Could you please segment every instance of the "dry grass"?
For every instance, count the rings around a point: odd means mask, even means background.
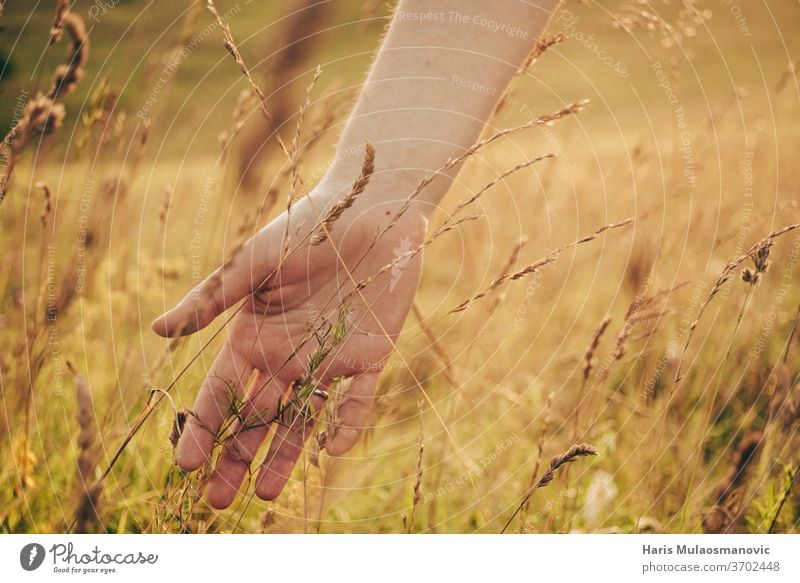
[[[553,457],[548,468],[523,497],[523,500],[502,528],[500,533],[504,533],[517,515],[527,503],[533,493],[539,488],[545,487],[551,483],[555,477],[557,471],[560,467],[578,460],[581,457],[597,455],[597,450],[592,446],[588,444],[575,444],[565,453]]]
[[[327,240],[335,222],[339,219],[344,212],[353,205],[357,198],[365,189],[375,169],[375,147],[367,141],[364,146],[364,158],[360,172],[349,191],[329,208],[321,219],[319,227],[311,237],[311,245],[317,245]]]
[[[381,378],[373,428],[352,455],[332,460],[323,449],[339,424],[335,411],[344,387],[333,387],[317,433],[282,498],[262,504],[247,489],[228,512],[215,512],[201,499],[209,469],[187,476],[174,467],[174,449],[198,384],[225,332],[225,321],[191,339],[163,341],[151,335],[144,324],[214,266],[237,255],[248,235],[315,185],[325,167],[345,105],[362,77],[363,66],[339,79],[315,62],[303,72],[305,96],[288,116],[262,189],[238,196],[234,153],[252,116],[271,117],[270,98],[251,63],[260,62],[243,18],[234,25],[208,0],[205,10],[190,9],[178,40],[165,41],[141,87],[94,67],[105,57],[94,42],[90,62],[85,26],[63,1],[43,20],[38,42],[67,50],[54,71],[44,58],[41,89],[34,83],[2,144],[0,227],[0,381],[5,412],[0,421],[0,530],[7,532],[259,532],[499,532],[512,527],[525,531],[797,532],[800,513],[798,470],[798,256],[796,132],[797,63],[772,54],[762,62],[768,84],[719,89],[695,86],[681,61],[665,69],[690,120],[697,183],[688,186],[673,110],[658,108],[665,97],[646,61],[630,77],[646,106],[644,118],[625,99],[623,83],[598,70],[595,56],[557,25],[535,48],[482,140],[422,180],[375,238],[391,230],[436,176],[465,165],[425,241],[356,283],[332,321],[309,321],[307,373],[278,417],[289,426],[308,423],[317,370],[345,336],[348,303],[383,273],[425,251],[425,273],[413,313]],[[231,71],[231,88],[195,137],[193,122],[167,124],[167,92],[144,119],[135,115],[162,62],[173,62],[202,26],[213,25],[207,56],[190,56]],[[703,11],[655,12],[640,2],[628,2],[598,26],[598,43],[625,43],[629,32],[665,62],[683,45],[711,47]],[[313,234],[285,242],[284,257],[328,240],[370,179],[381,151],[366,143],[361,174],[341,201],[323,210]],[[564,58],[591,73],[590,83],[559,86]],[[171,79],[170,97],[205,106],[212,99]],[[214,452],[224,447],[243,404],[234,399]],[[584,510],[604,483],[609,493],[598,519],[589,521]],[[190,143],[202,144],[183,159],[160,153],[164,143]],[[562,88],[559,100],[546,100],[539,82]],[[361,23],[371,47],[380,33]],[[377,3],[355,7],[373,19]],[[754,193],[770,193],[743,200],[744,179]]]
[[[71,362],[67,361],[67,367],[73,376],[76,392],[77,411],[76,416],[79,428],[77,439],[77,449],[76,502],[74,524],[74,531],[80,533],[88,533],[100,520],[100,498],[103,487],[102,482],[95,480],[94,471],[99,461],[99,450],[100,446],[91,391],[85,378],[77,372]]]

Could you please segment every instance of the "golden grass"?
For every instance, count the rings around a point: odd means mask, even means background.
[[[384,367],[373,428],[352,454],[336,460],[324,453],[326,431],[317,432],[282,498],[268,505],[253,498],[250,487],[227,512],[212,511],[200,497],[209,472],[186,476],[175,467],[173,449],[198,385],[224,332],[223,321],[194,338],[165,341],[154,337],[144,324],[209,270],[237,253],[245,236],[275,213],[279,195],[291,203],[318,178],[326,153],[341,101],[318,68],[298,109],[293,135],[262,194],[239,193],[229,175],[230,153],[249,115],[268,115],[269,99],[212,1],[207,5],[247,86],[228,101],[221,155],[211,134],[207,156],[182,162],[154,156],[153,143],[170,137],[158,122],[128,123],[135,115],[116,105],[114,86],[95,87],[87,116],[77,120],[66,97],[85,81],[89,44],[75,15],[58,3],[47,42],[68,36],[67,60],[56,69],[48,91],[33,93],[3,143],[2,221],[0,367],[3,403],[0,487],[0,530],[7,532],[105,531],[112,532],[480,532],[521,531],[797,532],[800,515],[798,440],[798,255],[796,133],[787,126],[796,114],[796,63],[786,66],[734,116],[740,93],[706,111],[687,83],[680,97],[693,112],[693,156],[701,166],[694,187],[685,180],[672,114],[652,108],[653,131],[617,139],[591,125],[603,110],[571,95],[556,106],[539,105],[524,70],[515,93],[551,114],[525,118],[505,100],[484,139],[422,181],[378,236],[392,228],[436,174],[466,164],[444,206],[453,212],[435,217],[427,240],[355,286],[354,294],[396,264],[426,250],[422,287],[394,358]],[[624,30],[654,29],[653,50],[671,50],[697,22],[684,13],[671,24],[633,4],[615,22]],[[367,143],[360,177],[343,200],[325,211],[313,237],[287,244],[286,254],[324,240],[370,179],[378,153]],[[305,423],[309,396],[316,390],[313,366],[333,349],[341,332],[335,322],[313,326],[308,341],[317,346],[300,390],[305,398],[281,412]],[[600,471],[610,476],[616,493],[599,512],[601,524],[585,521],[589,484]],[[534,50],[535,69],[552,67],[573,41],[556,31]],[[744,164],[752,168],[752,191],[771,195],[742,202]],[[69,152],[66,131],[78,126],[86,142]],[[226,212],[237,218],[250,211],[238,233],[226,227]],[[336,429],[333,391],[322,428]],[[772,128],[760,124],[768,107],[777,121]],[[193,258],[190,243],[197,236],[202,253]],[[752,129],[742,144],[740,121]],[[420,388],[428,398],[418,410]]]

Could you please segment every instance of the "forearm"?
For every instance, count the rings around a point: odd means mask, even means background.
[[[541,34],[559,0],[534,0],[528,3],[515,0],[488,2],[477,0],[401,0],[386,37],[343,132],[333,163],[326,179],[335,191],[352,182],[360,170],[365,139],[376,145],[376,168],[370,186],[359,202],[360,208],[401,204],[420,180],[469,148],[477,139],[509,83]],[[438,177],[420,195],[415,208],[426,216],[442,198],[460,168],[456,167]]]

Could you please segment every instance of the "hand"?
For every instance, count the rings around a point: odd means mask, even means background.
[[[312,234],[319,231],[320,216],[335,198],[319,188],[269,224],[239,250],[235,257],[192,290],[178,305],[152,322],[155,333],[167,337],[191,334],[207,326],[224,311],[245,300],[227,326],[227,339],[204,379],[177,447],[177,464],[185,471],[194,471],[209,462],[222,429],[222,447],[206,491],[207,500],[214,508],[226,508],[232,503],[257,452],[274,424],[275,432],[255,482],[255,492],[261,499],[274,500],[285,486],[330,390],[331,404],[338,403],[338,409],[332,412],[325,448],[330,455],[341,456],[356,443],[372,408],[378,375],[390,353],[411,306],[419,278],[421,257],[403,255],[423,242],[426,222],[411,210],[378,240],[374,240],[380,226],[395,216],[385,208],[364,208],[359,203],[346,210],[330,228],[325,242],[309,244]],[[230,415],[234,399],[242,403],[236,416]],[[286,232],[289,236],[288,252],[281,262]],[[355,283],[369,281],[363,289],[355,290]],[[332,398],[339,385],[347,392]]]

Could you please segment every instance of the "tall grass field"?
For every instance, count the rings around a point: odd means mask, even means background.
[[[211,469],[186,475],[175,464],[174,443],[226,330],[223,318],[199,334],[172,341],[154,335],[149,324],[285,208],[289,191],[306,191],[320,181],[393,9],[376,1],[254,3],[218,0],[213,15],[204,1],[0,2],[0,123],[4,137],[0,170],[0,533],[215,533],[791,533],[800,531],[800,84],[800,5],[795,1],[658,0],[566,1],[559,6],[540,44],[502,99],[483,136],[492,142],[471,153],[430,226],[420,290],[394,353],[382,370],[370,428],[355,449],[335,459],[324,450],[325,423],[319,423],[281,497],[270,503],[253,496],[252,475],[229,510],[215,511],[201,495]],[[261,113],[265,103],[272,113],[270,129]]]

